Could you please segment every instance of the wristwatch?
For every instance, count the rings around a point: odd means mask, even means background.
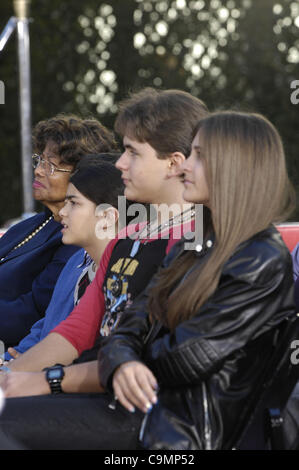
[[[55,366],[45,369],[45,374],[47,382],[48,381],[51,391],[52,394],[64,393],[61,387],[61,383],[64,376],[65,375],[63,367],[60,365],[55,365]]]

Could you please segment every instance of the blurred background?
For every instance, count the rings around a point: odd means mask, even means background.
[[[129,92],[148,86],[163,88],[177,88],[188,91],[204,100],[211,110],[229,108],[259,112],[268,117],[278,129],[283,139],[287,156],[289,173],[299,195],[299,2],[290,0],[273,1],[269,0],[95,0],[32,0],[30,11],[30,32],[32,124],[61,112],[74,113],[82,117],[93,116],[112,129],[118,104]],[[23,210],[22,193],[18,61],[17,56],[17,36],[14,32],[0,55],[0,80],[5,84],[5,104],[0,104],[0,227],[8,220],[20,216]],[[0,32],[14,13],[13,0],[0,0]],[[299,221],[299,210],[291,219]]]

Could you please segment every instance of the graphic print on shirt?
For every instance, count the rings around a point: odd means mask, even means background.
[[[84,268],[77,281],[74,292],[74,304],[76,307],[79,303],[87,288],[91,283],[95,277],[96,271],[96,266],[92,259],[91,259],[85,268]]]
[[[106,308],[100,331],[101,336],[108,336],[118,324],[122,314],[128,306],[132,304],[131,295],[128,291],[128,277],[133,276],[139,264],[138,260],[130,258],[121,258],[111,267],[110,274],[104,287],[103,285],[103,290]],[[119,282],[122,290],[116,294],[113,288],[114,282]]]

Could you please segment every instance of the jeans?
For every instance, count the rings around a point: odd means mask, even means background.
[[[7,399],[0,417],[0,449],[1,447],[1,435],[12,441],[29,450],[63,449],[72,450],[100,449],[109,450],[130,450],[137,449],[139,429],[144,415],[137,410],[133,413],[128,412],[117,402],[114,410],[109,407],[112,400],[107,394],[60,394],[58,395],[49,395]]]

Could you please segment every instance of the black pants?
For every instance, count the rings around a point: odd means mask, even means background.
[[[14,442],[18,442],[21,448],[39,450],[49,449],[53,450],[60,449],[81,450],[92,449],[117,450],[131,450],[137,448],[139,429],[144,415],[137,410],[133,414],[127,411],[117,403],[115,410],[108,408],[112,398],[105,394],[61,394],[19,398],[11,398],[6,400],[5,406],[0,417],[0,449],[1,447],[1,435]]]

